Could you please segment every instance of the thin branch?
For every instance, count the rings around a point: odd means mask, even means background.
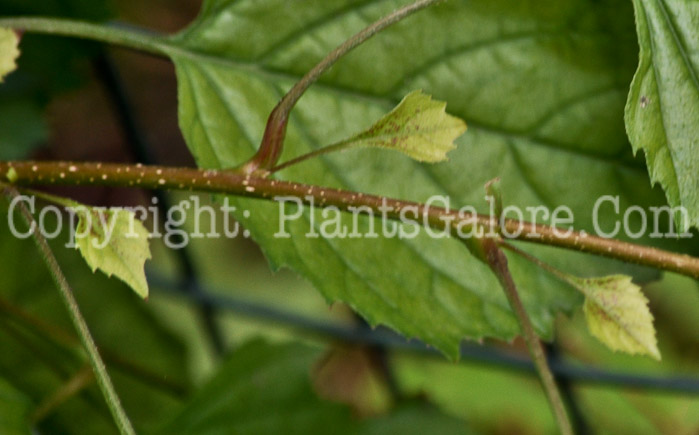
[[[295,105],[308,88],[326,71],[337,61],[349,52],[386,28],[425,8],[444,0],[419,0],[393,12],[371,24],[344,42],[332,51],[294,85],[271,112],[267,122],[263,138],[259,150],[249,162],[243,165],[242,169],[243,173],[254,173],[259,170],[265,171],[274,167],[281,156],[289,114]]]
[[[39,230],[33,217],[23,202],[19,202],[19,209],[24,219],[31,230],[36,244],[58,288],[69,313],[70,317],[87,352],[98,383],[117,426],[123,435],[131,435],[135,432],[123,408],[95,344],[88,327],[80,312],[77,302],[69,285],[48,243]],[[7,196],[13,199],[19,196],[18,190],[7,186],[4,190]]]
[[[699,280],[699,258],[613,239],[606,239],[583,232],[579,232],[509,219],[502,220],[502,229],[497,219],[481,214],[461,213],[457,210],[426,206],[420,203],[344,190],[278,180],[221,170],[209,170],[173,167],[96,163],[22,161],[18,162],[0,162],[0,177],[6,176],[12,168],[12,181],[21,186],[44,185],[69,185],[137,187],[155,189],[187,190],[226,194],[279,201],[279,197],[295,197],[304,203],[319,207],[334,206],[341,210],[352,209],[362,213],[370,212],[377,217],[383,216],[395,220],[401,220],[401,210],[409,206],[416,211],[417,223],[429,225],[437,229],[443,229],[447,225],[454,227],[461,225],[466,229],[474,227],[499,231],[512,236],[511,239],[564,248],[674,272]]]
[[[413,3],[400,8],[371,24],[344,42],[332,51],[294,85],[270,113],[260,147],[255,155],[246,163],[242,165],[241,171],[245,173],[254,173],[259,170],[264,173],[276,165],[281,155],[290,111],[305,92],[318,78],[342,57],[381,31],[419,11],[444,0],[418,0]],[[164,36],[142,31],[135,31],[121,27],[96,24],[74,20],[43,17],[9,17],[0,19],[0,27],[4,27],[39,33],[43,33],[88,39],[125,47],[160,56],[169,57],[182,54],[183,49]]]
[[[511,244],[502,241],[500,244],[501,247],[510,251],[520,256],[526,260],[544,270],[557,278],[565,283],[572,284],[569,275],[562,271],[549,264],[538,258],[522,250]]]
[[[516,317],[545,392],[554,414],[555,419],[562,434],[568,435],[573,433],[572,427],[553,376],[548,364],[544,350],[520,298],[513,279],[510,273],[506,256],[498,246],[496,241],[491,239],[482,239],[486,260],[492,271],[496,275],[504,290],[510,305]]]
[[[341,151],[346,144],[342,141],[341,143],[329,145],[309,152],[284,162],[269,169],[269,173],[272,174],[307,160],[332,152]]]
[[[126,27],[101,24],[95,24],[83,21],[48,17],[2,17],[0,21],[0,27],[22,30],[30,32],[64,36],[97,41],[109,44],[121,46],[163,57],[169,56],[176,48],[163,36],[143,30],[135,31]]]
[[[76,395],[82,390],[90,385],[94,380],[94,372],[91,366],[86,364],[72,377],[50,396],[43,400],[37,407],[31,415],[30,419],[33,423],[37,423],[45,418],[58,407]]]

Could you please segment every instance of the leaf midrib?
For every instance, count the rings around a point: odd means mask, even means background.
[[[687,51],[675,28],[675,24],[671,19],[668,13],[667,9],[663,0],[656,0],[666,24],[667,25],[679,52],[686,70],[691,78],[696,92],[699,94],[699,78],[688,56]]]

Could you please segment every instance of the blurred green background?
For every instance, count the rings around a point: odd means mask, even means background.
[[[322,432],[326,424],[364,433],[405,433],[439,429],[445,433],[538,434],[556,431],[539,383],[530,375],[467,360],[452,364],[438,357],[352,345],[302,332],[272,317],[221,310],[212,316],[220,331],[225,352],[219,354],[210,340],[199,309],[192,301],[163,290],[182,277],[181,256],[155,241],[147,272],[156,279],[148,302],[141,301],[119,282],[91,273],[76,253],[63,248],[65,233],[53,245],[103,353],[129,415],[141,431],[214,432],[208,423],[246,420],[245,433],[270,433],[292,425],[304,433]],[[0,88],[0,159],[28,158],[91,161],[132,162],[137,160],[111,93],[109,73],[116,73],[155,161],[160,164],[194,166],[177,126],[176,83],[170,62],[116,48],[105,52],[96,44],[43,36],[24,35],[19,68]],[[39,433],[110,433],[115,431],[98,390],[84,375],[86,362],[56,291],[30,240],[15,240],[4,223],[0,227],[0,427],[3,433],[25,433],[26,421],[32,421]],[[663,362],[612,354],[588,335],[581,315],[557,319],[557,345],[564,361],[634,374],[699,376],[699,287],[695,281],[668,274],[663,280],[645,287],[656,322]],[[328,304],[307,282],[287,271],[272,273],[255,243],[238,237],[231,240],[192,240],[187,249],[200,284],[214,294],[275,308],[333,325],[350,327],[360,324],[346,306]],[[629,434],[699,434],[699,399],[694,395],[572,383],[570,391],[590,433]],[[0,0],[0,13],[58,15],[95,20],[115,19],[165,32],[181,29],[196,15],[201,3],[194,0],[121,1],[110,3],[84,0],[60,1]],[[149,205],[149,192],[108,188],[55,188],[50,191],[93,205]],[[511,344],[486,341],[483,345],[525,357],[525,346],[518,340]],[[201,394],[240,412],[219,412]],[[291,383],[293,378],[300,384],[275,393],[275,381]],[[239,385],[254,377],[257,369],[264,370],[259,384]],[[250,408],[232,400],[235,391],[244,394]],[[169,193],[172,204],[188,198],[189,194]],[[271,397],[256,397],[255,385]],[[203,415],[211,415],[207,422],[196,422]],[[213,201],[208,195],[202,195],[203,204]],[[203,385],[206,393],[195,393]]]

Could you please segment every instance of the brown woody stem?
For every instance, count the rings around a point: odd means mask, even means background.
[[[457,210],[426,206],[420,203],[344,190],[279,180],[227,171],[155,166],[120,164],[24,161],[20,162],[0,162],[0,176],[6,177],[12,167],[12,182],[22,186],[53,185],[94,185],[201,191],[273,200],[278,197],[295,197],[305,203],[320,207],[335,206],[344,211],[354,207],[364,213],[363,206],[371,210],[375,216],[382,216],[381,207],[389,207],[386,218],[401,220],[400,211],[408,206],[414,208],[419,221],[438,229],[451,225],[477,226],[495,231],[513,235],[511,239],[564,248],[674,272],[699,279],[699,258],[626,242],[553,227],[504,218],[500,223],[496,218],[480,214],[461,213]]]

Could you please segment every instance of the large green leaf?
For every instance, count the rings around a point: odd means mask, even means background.
[[[629,93],[626,109],[626,125],[634,150],[644,150],[652,182],[659,182],[664,188],[669,204],[674,207],[685,207],[686,216],[679,211],[675,212],[675,220],[679,228],[699,227],[699,2],[682,0],[634,0],[637,32],[640,44],[640,62]]]
[[[465,120],[470,128],[446,163],[428,166],[384,150],[354,150],[309,161],[279,173],[283,178],[421,201],[438,194],[450,197],[452,207],[473,204],[486,211],[482,185],[499,174],[506,204],[525,206],[570,206],[578,229],[594,230],[592,209],[598,196],[619,194],[622,211],[631,204],[663,204],[662,192],[651,190],[644,164],[631,156],[622,121],[625,94],[636,63],[632,7],[621,0],[592,3],[584,1],[449,1],[420,13],[388,29],[343,59],[303,96],[291,117],[283,159],[297,156],[365,129],[413,90],[419,89],[446,103],[449,111]],[[194,24],[169,40],[178,78],[180,126],[200,167],[231,168],[250,158],[259,143],[269,111],[291,84],[342,40],[406,1],[310,0],[296,5],[284,0],[208,0]],[[394,238],[306,238],[310,226],[320,226],[320,211],[304,211],[304,219],[288,224],[289,238],[275,238],[280,221],[278,205],[256,200],[236,200],[238,219],[245,224],[274,267],[290,267],[313,282],[329,301],[341,300],[352,306],[373,324],[384,323],[408,336],[416,336],[455,357],[460,339],[490,336],[509,339],[519,330],[494,276],[457,241],[431,238],[423,233],[411,241]],[[582,300],[576,293],[514,257],[510,263],[537,332],[549,338],[555,312],[575,308]],[[604,275],[619,271],[620,264],[551,249],[527,247],[558,266],[581,275]],[[608,204],[601,209],[601,229],[608,230],[619,217]],[[678,248],[675,242],[641,239],[645,242]],[[370,220],[360,218],[361,231],[367,230]],[[342,222],[350,226],[353,220],[347,215]]]
[[[16,389],[4,379],[0,377],[0,432],[7,435],[27,435],[31,433],[28,421],[30,411],[32,408],[32,404],[29,398]]]
[[[447,416],[424,404],[406,404],[391,414],[380,418],[361,421],[351,415],[349,408],[339,404],[321,400],[313,390],[309,376],[313,365],[319,356],[319,350],[293,343],[273,345],[258,341],[252,341],[242,346],[219,367],[215,375],[199,390],[178,415],[160,431],[164,434],[217,434],[226,433],[263,435],[280,433],[291,434],[333,433],[338,434],[368,434],[424,433],[428,431],[453,434],[466,433],[466,422]]]
[[[40,105],[28,99],[16,98],[18,99],[4,99],[0,105],[0,158],[4,160],[10,160],[26,158],[30,152],[48,136],[46,127],[42,117],[42,110]]]
[[[312,390],[309,376],[312,363],[319,353],[315,350],[297,345],[269,345],[256,340],[241,347],[225,362],[219,367],[217,372],[195,395],[162,433],[197,434],[231,433],[244,434],[264,434],[285,433],[296,434],[321,433],[331,427],[339,433],[350,433],[350,414],[348,408],[320,400]]]

